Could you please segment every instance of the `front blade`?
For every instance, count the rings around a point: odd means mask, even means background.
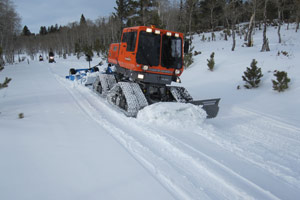
[[[186,102],[189,103],[196,105],[199,105],[197,106],[201,105],[203,106],[202,108],[206,111],[207,115],[207,118],[213,118],[217,116],[219,110],[219,106],[218,106],[220,99],[221,98],[218,98],[216,99],[199,100]]]

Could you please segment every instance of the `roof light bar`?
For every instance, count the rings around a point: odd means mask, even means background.
[[[155,34],[160,34],[160,30],[155,30]]]
[[[151,28],[147,28],[146,31],[146,32],[151,33],[152,33],[152,29]]]
[[[166,35],[168,36],[172,36],[172,33],[171,32],[167,32]]]
[[[179,33],[175,33],[175,37],[179,37]]]

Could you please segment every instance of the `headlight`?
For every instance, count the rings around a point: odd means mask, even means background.
[[[54,57],[52,56],[50,56],[50,59],[54,59]]]
[[[176,75],[178,75],[182,72],[178,69],[176,69],[175,72]]]
[[[148,70],[149,68],[149,66],[147,65],[143,65],[142,68],[144,71]]]
[[[181,83],[181,79],[178,77],[177,76],[176,81],[177,83]]]
[[[155,34],[160,34],[160,30],[155,30]]]
[[[138,76],[138,80],[139,79],[143,80],[144,78],[144,74],[138,74],[137,78]]]

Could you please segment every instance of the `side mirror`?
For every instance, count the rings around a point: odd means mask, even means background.
[[[187,39],[184,43],[184,53],[187,54],[189,50],[189,42]]]

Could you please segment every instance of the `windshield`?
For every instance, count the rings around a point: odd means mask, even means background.
[[[144,31],[141,31],[139,36],[139,40],[137,53],[136,60],[138,64],[140,64],[152,66],[157,66],[159,65],[160,51],[160,44],[161,36],[153,33],[148,33]]]
[[[162,49],[162,66],[168,68],[182,69],[182,42],[181,38],[177,37],[170,37],[165,35],[163,36]]]

